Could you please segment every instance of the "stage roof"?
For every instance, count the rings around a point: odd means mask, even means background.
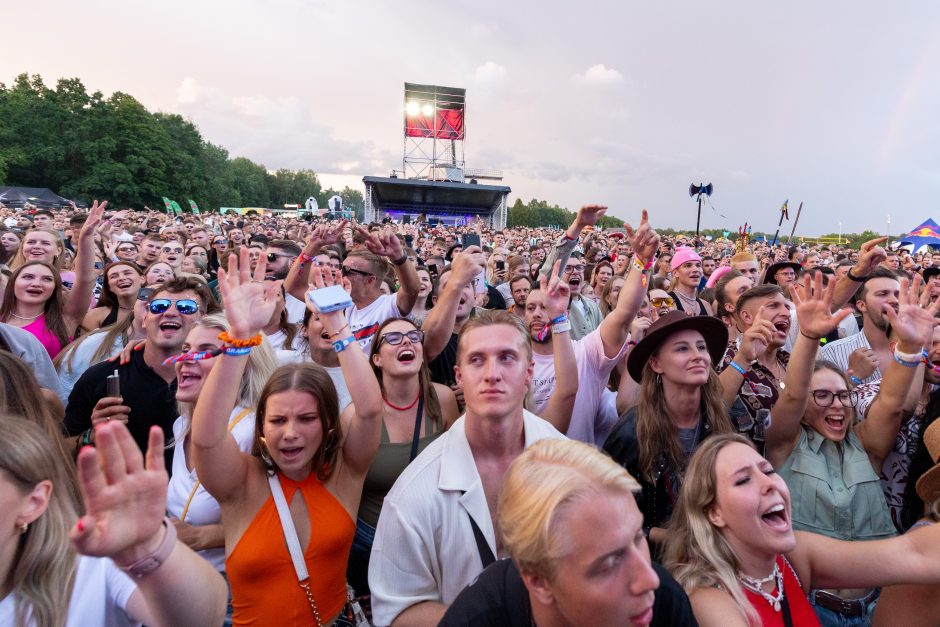
[[[377,210],[426,211],[430,212],[441,211],[449,212],[462,211],[476,213],[489,213],[497,207],[503,197],[511,192],[511,187],[501,186],[395,178],[375,177],[368,176],[363,178],[364,185],[371,187]]]

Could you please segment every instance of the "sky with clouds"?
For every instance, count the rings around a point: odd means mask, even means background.
[[[940,217],[940,3],[923,1],[902,3],[796,0],[790,3],[541,1],[452,3],[294,0],[166,0],[156,3],[50,0],[5,6],[8,37],[0,62],[0,82],[8,82],[21,72],[38,73],[51,85],[60,77],[79,77],[89,90],[129,92],[151,109],[180,113],[195,122],[206,139],[272,168],[314,168],[327,185],[361,187],[362,175],[385,175],[402,164],[402,87],[405,81],[467,88],[467,166],[501,169],[514,197],[545,199],[573,209],[584,203],[607,203],[610,215],[633,221],[645,206],[656,225],[695,229],[695,203],[687,196],[690,182],[713,182],[716,191],[702,215],[703,228],[734,228],[748,220],[758,231],[774,230],[782,201],[805,202],[798,232],[807,234],[870,229],[900,233],[929,216]]]

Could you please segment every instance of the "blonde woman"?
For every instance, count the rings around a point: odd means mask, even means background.
[[[738,434],[723,434],[707,439],[691,458],[670,528],[664,563],[688,594],[700,627],[764,627],[791,625],[805,627],[821,625],[806,596],[812,588],[863,588],[899,583],[940,583],[940,525],[914,530],[904,536],[874,541],[843,541],[808,532],[793,531],[791,520],[791,496],[786,484],[748,439]]]

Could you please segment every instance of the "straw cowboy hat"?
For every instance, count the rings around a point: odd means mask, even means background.
[[[928,503],[940,494],[940,419],[932,423],[926,430],[923,437],[925,445],[929,454],[935,465],[923,474],[918,480],[916,484],[916,491],[921,500]]]

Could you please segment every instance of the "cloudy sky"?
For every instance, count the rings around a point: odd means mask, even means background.
[[[313,168],[327,184],[361,186],[362,175],[384,175],[401,164],[402,92],[404,81],[466,87],[468,100],[466,159],[468,167],[501,168],[515,198],[542,198],[572,208],[591,201],[610,205],[610,215],[633,220],[645,206],[657,225],[695,229],[695,205],[687,193],[690,182],[714,182],[713,206],[702,211],[703,228],[735,228],[747,220],[758,230],[774,230],[782,201],[806,203],[798,231],[805,234],[870,229],[903,232],[931,215],[939,220],[940,169],[940,3],[851,1],[713,2],[481,1],[466,3],[288,0],[166,0],[154,3],[50,0],[6,5],[7,42],[0,60],[0,83],[22,72],[39,73],[51,85],[60,77],[80,77],[89,90],[130,92],[152,110],[175,111],[191,119],[209,140],[272,168]]]

